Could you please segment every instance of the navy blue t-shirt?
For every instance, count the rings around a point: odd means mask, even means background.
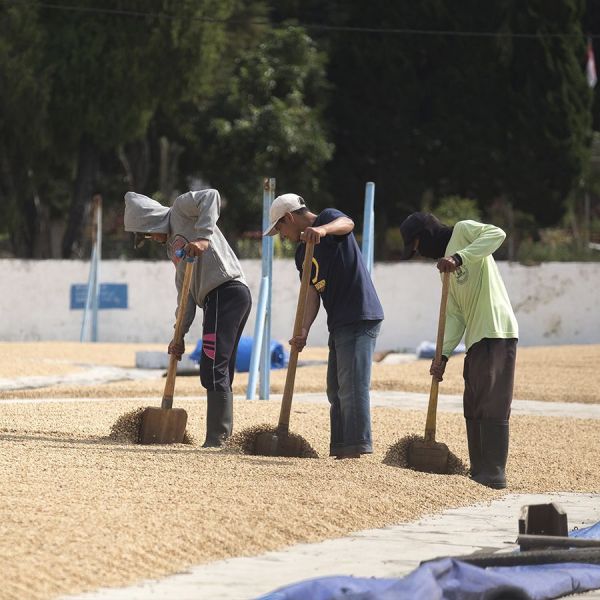
[[[320,295],[327,314],[327,323],[329,331],[341,326],[363,320],[381,320],[385,317],[371,278],[365,266],[363,257],[356,241],[354,234],[351,232],[343,236],[327,235],[314,248],[314,257],[311,275],[311,283]],[[317,227],[328,223],[346,215],[336,209],[330,208],[322,211],[318,216],[312,226]],[[301,274],[305,251],[305,243],[299,243],[295,256],[296,265]]]

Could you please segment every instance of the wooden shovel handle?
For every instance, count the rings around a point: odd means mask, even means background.
[[[186,262],[184,278],[181,290],[174,335],[173,339],[177,342],[182,342],[182,331],[183,321],[186,310],[194,267],[194,262]],[[161,408],[166,409],[172,408],[178,359],[171,353],[170,358],[162,401]]]
[[[449,287],[449,279],[450,273],[447,272],[443,274],[442,287],[442,292],[440,306],[435,356],[435,362],[440,362],[442,355],[446,317],[446,309]],[[425,442],[435,442],[437,404],[438,400],[439,382],[432,376],[425,431]]]
[[[308,241],[306,244],[305,255],[303,263],[301,283],[293,331],[293,337],[300,335],[302,331],[311,275],[314,250],[314,243]],[[292,345],[289,359],[283,396],[278,427],[278,431],[285,432],[289,432],[289,424],[294,385],[298,358],[298,350]]]

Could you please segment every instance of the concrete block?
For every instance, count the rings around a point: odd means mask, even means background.
[[[153,369],[167,369],[169,365],[169,354],[161,351],[140,351],[136,353],[136,361],[135,359],[136,368]],[[199,373],[199,364],[196,362],[190,359],[188,355],[184,355],[179,363],[178,362],[177,372],[198,371]]]

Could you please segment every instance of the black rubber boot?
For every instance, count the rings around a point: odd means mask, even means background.
[[[207,391],[207,428],[206,439],[202,447],[221,447],[230,436],[232,431],[233,417],[233,393],[220,391]]]
[[[481,470],[482,457],[481,452],[480,420],[472,419],[465,419],[466,425],[468,448],[470,463],[470,477],[473,478],[478,475]]]
[[[506,484],[505,469],[508,455],[509,439],[509,425],[508,421],[493,420],[481,420],[480,425],[482,460],[480,472],[472,478],[479,483],[488,487],[496,489],[501,489],[506,488]]]

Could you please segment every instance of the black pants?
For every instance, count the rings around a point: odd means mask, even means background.
[[[250,292],[246,285],[238,281],[229,281],[212,290],[205,298],[202,343],[202,353],[200,361],[200,380],[203,387],[208,391],[231,391],[234,374],[238,343],[250,312],[252,302]]]
[[[465,385],[463,400],[465,418],[480,420],[509,420],[513,393],[516,356],[517,339],[500,339],[484,338],[470,347],[465,358],[463,374]]]

